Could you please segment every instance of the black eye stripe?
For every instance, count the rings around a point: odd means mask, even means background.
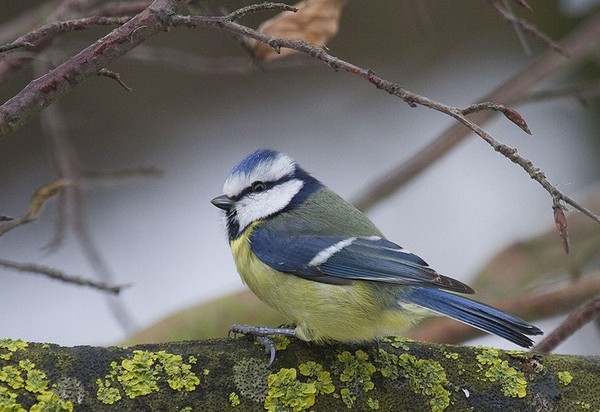
[[[293,176],[287,176],[276,181],[268,182],[270,181],[256,181],[252,183],[249,187],[247,187],[241,192],[238,195],[231,198],[232,200],[237,201],[245,196],[250,193],[258,193],[263,192],[269,190],[275,186],[285,182],[293,179]],[[254,190],[253,186],[258,183],[262,183],[264,185],[264,189],[259,191]]]

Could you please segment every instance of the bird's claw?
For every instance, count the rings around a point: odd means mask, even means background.
[[[295,330],[291,328],[273,328],[260,326],[240,325],[234,324],[229,329],[228,336],[239,334],[250,335],[254,336],[259,343],[264,347],[266,352],[271,356],[268,364],[269,368],[274,362],[276,355],[276,350],[274,341],[268,336],[273,335],[282,335],[290,337],[295,337]]]

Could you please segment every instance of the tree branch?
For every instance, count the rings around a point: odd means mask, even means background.
[[[576,201],[560,191],[546,179],[545,174],[529,160],[519,155],[516,149],[508,147],[494,139],[490,134],[464,114],[483,110],[500,111],[527,133],[528,129],[521,116],[513,109],[487,103],[468,107],[463,109],[449,106],[409,91],[397,84],[377,76],[372,70],[360,67],[331,55],[321,47],[316,47],[299,40],[282,39],[259,32],[231,21],[229,17],[171,16],[170,20],[174,26],[183,25],[192,27],[201,26],[211,26],[221,28],[233,33],[246,36],[269,45],[277,51],[281,48],[289,48],[304,53],[325,63],[335,70],[342,70],[367,80],[378,88],[403,100],[412,107],[419,105],[432,109],[450,116],[478,135],[498,152],[525,170],[531,178],[535,180],[552,196],[553,206],[558,201],[563,201],[600,224],[600,217],[592,212]],[[595,24],[594,29],[600,33],[600,24]]]
[[[96,289],[114,294],[119,294],[123,288],[129,285],[112,285],[105,282],[96,281],[79,276],[66,274],[61,271],[45,266],[32,263],[23,263],[0,259],[0,266],[10,269],[22,272],[42,274],[52,279],[79,286],[87,286]]]
[[[152,5],[121,26],[115,29],[99,41],[95,42],[59,66],[42,76],[32,81],[23,89],[0,107],[0,138],[16,130],[26,123],[35,113],[51,104],[119,57],[131,50],[149,38],[168,28],[165,22],[165,15],[181,12],[188,0],[155,0]]]
[[[600,38],[600,15],[596,15],[571,34],[562,44],[563,49],[572,57],[568,59],[554,53],[548,52],[532,64],[499,86],[490,93],[479,100],[484,101],[503,102],[508,103],[520,100],[532,88],[537,84],[547,79],[575,61],[581,60],[584,56],[593,51],[595,46],[588,40],[592,38]],[[381,200],[392,195],[397,190],[443,156],[470,135],[470,131],[458,124],[453,124],[434,140],[404,163],[366,185],[364,190],[360,191],[361,195],[356,198],[353,203],[361,210],[366,211]],[[483,111],[474,114],[471,119],[481,125],[492,119],[494,112],[490,111]]]
[[[21,410],[25,407],[42,410],[144,410],[212,410],[276,411],[406,410],[415,411],[564,410],[596,409],[598,405],[597,389],[600,384],[600,360],[596,357],[533,354],[525,352],[411,342],[392,337],[383,339],[378,345],[351,346],[345,345],[322,346],[296,341],[280,341],[281,348],[273,367],[268,369],[266,354],[250,339],[226,339],[118,347],[65,347],[6,339],[0,340],[0,368],[4,373],[0,381],[3,398],[12,410]]]

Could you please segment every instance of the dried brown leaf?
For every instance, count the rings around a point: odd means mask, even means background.
[[[292,40],[301,40],[311,45],[320,46],[324,45],[337,33],[342,10],[348,0],[304,0],[295,5],[298,9],[297,13],[283,12],[259,25],[258,31],[272,36]],[[290,49],[282,49],[278,52],[271,47],[263,43],[255,42],[253,48],[256,58],[263,61],[267,61],[296,52]]]
[[[30,208],[27,217],[32,220],[37,218],[42,207],[47,200],[54,196],[70,184],[69,180],[61,178],[54,181],[38,189],[34,194],[30,202]]]

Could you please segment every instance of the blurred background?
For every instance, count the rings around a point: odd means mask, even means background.
[[[265,64],[264,70],[257,69],[237,42],[218,30],[177,28],[157,36],[110,66],[133,91],[128,92],[111,79],[93,77],[53,106],[63,126],[67,150],[82,171],[107,171],[144,165],[162,170],[162,175],[83,180],[81,213],[91,239],[116,284],[129,284],[117,300],[131,322],[118,321],[111,307],[115,300],[96,290],[52,281],[40,276],[0,268],[0,336],[68,345],[114,345],[175,312],[245,289],[232,262],[220,211],[210,204],[231,167],[250,151],[267,146],[290,154],[306,169],[349,201],[354,199],[453,125],[453,119],[422,107],[413,108],[364,81],[304,56]],[[487,2],[467,0],[453,2],[380,0],[370,2],[353,0],[344,7],[337,36],[328,43],[329,52],[420,94],[458,108],[474,103],[548,52],[548,47],[526,36],[529,55],[512,26],[501,19]],[[390,239],[414,251],[440,272],[467,282],[500,250],[554,228],[551,197],[521,169],[491,149],[480,137],[470,136],[439,161],[370,210],[368,214]],[[569,97],[514,104],[532,129],[531,137],[498,115],[483,128],[541,168],[551,182],[568,195],[581,200],[598,191],[600,172],[600,108],[597,97],[582,105],[580,99]],[[20,130],[0,140],[0,214],[16,217],[25,213],[34,190],[58,177],[49,140],[38,115]],[[35,222],[20,227],[0,238],[0,258],[46,265],[68,273],[94,278],[94,271],[72,221],[67,221],[60,246],[47,248],[57,232],[57,199],[53,199]],[[558,41],[600,14],[599,1],[531,1],[532,12],[518,9],[519,15]],[[108,32],[104,27],[57,36],[51,54],[4,79],[0,93],[3,102],[23,88],[44,65],[56,65]],[[597,49],[595,56],[571,63],[532,91],[555,90],[600,78]],[[597,327],[591,323],[558,350],[564,353],[600,354]],[[34,1],[0,3],[0,25],[39,5]],[[214,2],[200,4],[213,12],[230,11],[252,2],[242,1]],[[253,27],[276,13],[262,13],[242,21]],[[511,344],[487,336],[473,342],[513,348]],[[543,330],[551,330],[564,316],[536,322]],[[585,224],[600,232],[600,226],[588,219]]]

